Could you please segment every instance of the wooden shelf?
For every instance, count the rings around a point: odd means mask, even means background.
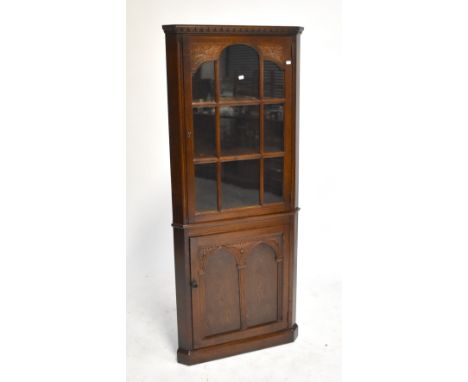
[[[196,164],[210,163],[223,162],[233,161],[240,160],[250,160],[255,159],[268,158],[283,157],[286,153],[283,151],[278,151],[274,152],[264,152],[263,154],[259,153],[255,153],[232,155],[226,155],[219,157],[204,157],[194,158],[193,161]]]
[[[251,105],[274,104],[281,104],[286,102],[286,98],[274,98],[252,99],[236,99],[222,99],[218,102],[212,101],[192,102],[192,107],[213,107],[220,106],[218,107],[227,106],[238,106]]]

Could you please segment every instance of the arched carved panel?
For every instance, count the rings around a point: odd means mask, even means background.
[[[191,276],[194,331],[194,346],[219,344],[239,335],[248,337],[252,332],[261,333],[283,329],[287,324],[285,307],[287,303],[286,286],[283,282],[285,264],[283,260],[284,252],[283,244],[284,236],[275,228],[264,229],[258,236],[250,230],[247,238],[241,233],[234,235],[230,233],[196,238],[191,241],[192,261]]]
[[[276,253],[272,247],[265,243],[260,243],[251,249],[246,258],[245,279],[245,286],[246,314],[247,326],[250,327],[275,321],[278,319],[278,270]]]
[[[235,257],[226,249],[222,248],[214,251],[206,257],[203,266],[204,271],[203,275],[205,326],[205,335],[208,336],[240,329],[241,325],[240,320],[240,313],[239,290],[238,269]]]

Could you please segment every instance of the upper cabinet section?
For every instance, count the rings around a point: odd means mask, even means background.
[[[295,147],[295,85],[297,36],[303,29],[297,27],[203,26],[172,25],[164,27],[168,40],[175,40],[179,59],[178,76],[178,101],[181,108],[180,120],[181,136],[184,153],[184,178],[187,215],[188,222],[198,222],[288,211],[294,207]]]

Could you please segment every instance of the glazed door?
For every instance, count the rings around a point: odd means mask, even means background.
[[[289,260],[289,242],[288,231],[285,226],[279,226],[243,232],[220,234],[191,238],[190,243],[194,347],[207,346],[258,335],[287,328],[287,287]]]
[[[188,207],[190,220],[194,222],[285,211],[290,208],[292,139],[291,134],[292,117],[291,108],[292,80],[291,39],[287,37],[256,37],[240,36],[232,38],[209,36],[193,36],[184,40],[184,54],[185,76],[188,80],[185,85],[187,143]]]

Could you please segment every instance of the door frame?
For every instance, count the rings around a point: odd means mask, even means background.
[[[294,142],[292,141],[295,106],[293,96],[294,92],[293,71],[294,66],[286,63],[293,60],[293,46],[294,38],[290,36],[243,36],[203,35],[192,35],[183,37],[183,66],[184,88],[183,96],[185,112],[184,129],[183,139],[185,143],[186,155],[185,169],[187,181],[187,191],[186,197],[189,223],[202,222],[247,216],[252,216],[284,212],[292,209],[292,160],[295,156],[294,147]],[[221,210],[222,211],[197,212],[195,208],[195,195],[194,142],[192,90],[192,76],[197,67],[204,62],[218,60],[222,50],[228,46],[238,44],[247,45],[255,49],[259,55],[259,64],[261,69],[259,75],[259,85],[261,89],[263,82],[263,66],[264,60],[274,61],[284,72],[285,89],[284,102],[284,122],[283,133],[284,137],[283,174],[283,202]],[[261,106],[260,120],[264,120],[263,105],[277,103],[260,98],[257,104]],[[267,153],[259,153],[261,160],[268,157]],[[218,109],[221,105],[216,99],[212,104],[217,104]],[[219,115],[217,111],[216,124],[219,125]],[[235,104],[242,105],[243,101]],[[263,129],[262,122],[259,129]],[[220,162],[219,156],[216,163]],[[259,94],[263,94],[262,88]],[[263,181],[263,173],[260,177]]]

